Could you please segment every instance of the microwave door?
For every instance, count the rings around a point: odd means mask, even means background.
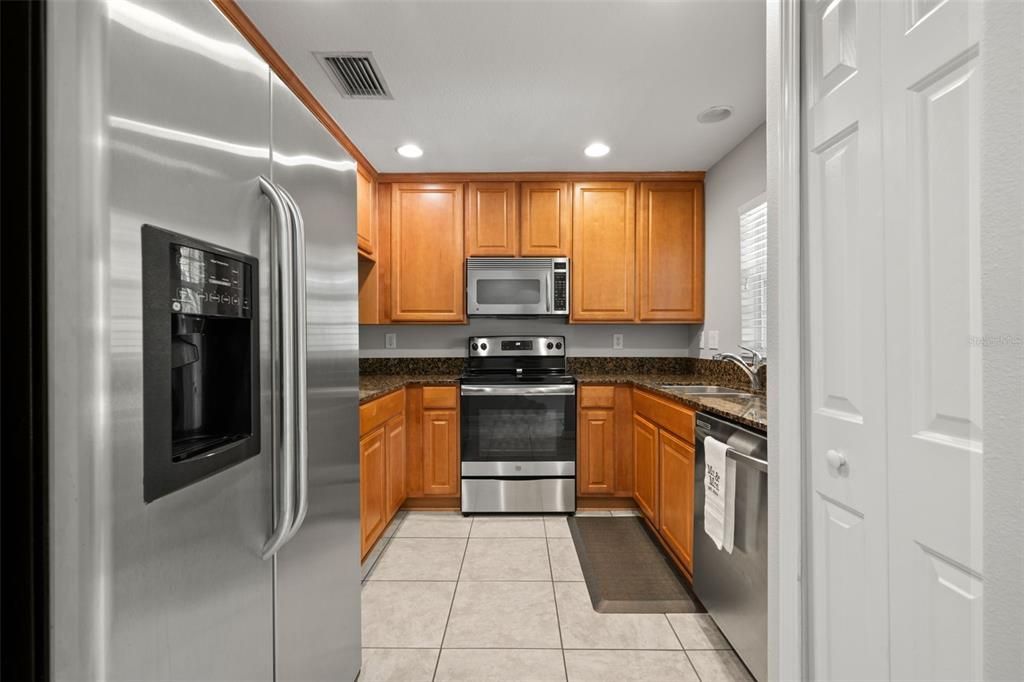
[[[550,287],[548,283],[548,272],[539,270],[507,270],[490,269],[469,272],[469,292],[468,311],[470,315],[541,315],[550,314]]]

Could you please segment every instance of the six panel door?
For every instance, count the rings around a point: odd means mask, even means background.
[[[512,257],[517,254],[518,221],[517,216],[518,207],[517,186],[515,182],[469,182],[466,188],[465,237],[465,256],[503,256]]]
[[[699,182],[642,182],[639,187],[639,210],[637,216],[637,257],[639,298],[639,320],[644,321],[681,322],[701,322],[704,317],[704,241],[703,184]]]
[[[634,496],[637,505],[652,524],[658,528],[657,510],[658,506],[657,494],[658,458],[658,428],[640,415],[634,414],[633,419]]]
[[[464,235],[463,220],[463,185],[456,183],[425,184],[397,183],[391,186],[392,205],[390,214],[391,250],[390,260],[391,320],[397,322],[461,323],[465,321],[465,284],[463,254]]]
[[[571,230],[572,202],[569,182],[549,182],[531,181],[520,183],[519,189],[520,197],[520,240],[519,254],[523,256],[538,257],[567,257],[571,255]]]
[[[385,427],[380,427],[362,437],[360,441],[360,505],[361,555],[365,554],[384,530],[387,518],[385,481],[386,477],[385,447],[386,443]]]
[[[612,495],[615,491],[615,413],[613,409],[591,409],[580,410],[581,420],[579,426],[579,454],[578,485],[580,494],[593,494]]]
[[[435,496],[457,496],[460,492],[459,459],[459,426],[457,409],[424,410],[423,423],[423,442],[422,446],[424,495]]]
[[[599,322],[632,321],[636,316],[635,283],[635,185],[631,182],[581,182],[574,185],[571,279],[572,284],[571,305],[571,322]]]
[[[688,570],[692,570],[694,481],[695,452],[694,447],[662,428],[659,433],[660,494],[659,530],[662,538]]]

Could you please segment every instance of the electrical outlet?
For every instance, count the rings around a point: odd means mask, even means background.
[[[719,330],[710,330],[708,333],[708,348],[715,350],[719,347]]]
[[[393,349],[397,348],[397,333],[385,333],[385,347],[388,349]]]
[[[623,334],[613,334],[613,349],[624,349],[624,343]]]

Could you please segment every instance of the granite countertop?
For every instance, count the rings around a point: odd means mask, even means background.
[[[767,432],[767,408],[765,396],[761,394],[738,396],[708,395],[700,396],[688,395],[684,397],[677,392],[662,387],[667,384],[706,385],[722,385],[718,382],[709,382],[707,377],[694,374],[626,373],[604,373],[576,372],[577,383],[586,384],[628,384],[675,401],[693,409],[718,415],[758,430]],[[728,386],[749,393],[749,388],[732,385]]]
[[[459,373],[449,374],[397,374],[391,375],[377,374],[360,376],[359,385],[359,401],[361,405],[407,386],[416,385],[459,385]]]

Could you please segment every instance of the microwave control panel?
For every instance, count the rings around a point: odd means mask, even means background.
[[[567,297],[568,287],[568,262],[564,259],[553,261],[553,307],[554,311],[562,313],[568,313]]]

